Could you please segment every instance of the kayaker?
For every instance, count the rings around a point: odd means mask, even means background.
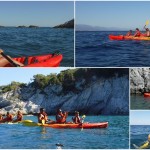
[[[77,111],[75,111],[75,117],[72,118],[73,122],[73,123],[77,124],[82,123],[81,119],[79,115],[79,112]]]
[[[135,32],[134,37],[138,37],[142,35],[139,29],[137,27]]]
[[[20,112],[22,111],[18,111],[17,114],[17,119],[12,122],[15,122],[22,121],[23,117],[22,113]]]
[[[1,55],[3,52],[3,51],[4,50],[0,49],[0,67],[4,67],[9,64],[11,63],[5,58]],[[19,62],[14,60],[9,56],[6,57],[8,57],[16,64],[18,64],[20,66],[25,66],[23,64]]]
[[[130,31],[125,35],[127,36],[131,36],[132,34],[132,30],[128,30]]]
[[[3,122],[12,122],[13,120],[13,115],[8,112],[7,112],[6,116],[3,120]]]
[[[146,37],[150,37],[150,31],[148,27],[147,29],[145,24],[144,28],[146,31],[145,35]]]
[[[61,109],[59,109],[57,110],[56,119],[56,123],[65,123],[66,121],[67,115],[68,117],[68,112],[64,112],[63,114]]]
[[[40,113],[38,115],[38,123],[44,123],[45,124],[48,120],[48,118],[46,112],[45,113],[44,108],[40,108]]]
[[[0,114],[0,122],[4,121],[3,120],[3,116],[4,115]]]

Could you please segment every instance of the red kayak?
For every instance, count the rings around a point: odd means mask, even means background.
[[[144,97],[150,97],[150,93],[144,93]]]
[[[70,123],[62,124],[47,124],[41,125],[45,127],[58,128],[80,128],[83,129],[81,128],[86,129],[103,128],[107,128],[108,126],[108,122],[103,122],[99,123],[90,123],[76,124],[68,124]]]
[[[150,37],[141,36],[139,37],[130,36],[118,35],[109,35],[109,39],[112,40],[150,40]]]
[[[24,57],[12,58],[15,60],[25,65],[23,66],[25,67],[58,67],[60,64],[63,58],[62,54],[47,54],[49,55],[34,56]],[[4,67],[12,67],[12,65],[10,64],[8,64]]]

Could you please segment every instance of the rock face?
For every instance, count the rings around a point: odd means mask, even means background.
[[[80,111],[81,114],[86,114],[97,115],[101,114],[110,115],[127,115],[129,112],[129,79],[128,74],[120,76],[118,76],[116,72],[116,76],[109,78],[103,77],[99,78],[93,75],[91,78],[91,82],[85,85],[85,79],[83,78],[75,82],[75,86],[78,92],[70,91],[64,94],[62,85],[49,85],[41,90],[35,87],[33,87],[31,83],[24,87],[9,91],[5,93],[1,92],[0,97],[0,113],[6,113],[6,110],[16,114],[16,111],[21,110],[24,114],[35,113],[39,112],[39,107],[45,107],[47,114],[55,114],[57,109],[60,108],[65,111],[69,111],[69,114],[74,114],[74,110]]]
[[[55,28],[74,28],[74,19],[73,19],[69,21],[64,23],[65,24],[61,24],[54,27]]]
[[[135,69],[130,69],[130,90],[131,94],[143,94],[145,92],[150,92],[150,69],[148,68],[133,68]]]

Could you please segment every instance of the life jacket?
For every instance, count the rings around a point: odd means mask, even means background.
[[[39,113],[38,118],[38,122],[41,123],[42,123],[42,119],[43,120],[47,121],[47,115],[44,111],[43,113]],[[42,117],[41,118],[41,116],[42,116]]]
[[[22,121],[23,116],[21,115],[23,114],[18,114],[17,117],[17,121]]]
[[[56,117],[56,122],[59,123],[65,123],[66,121],[66,116],[63,114],[57,114]]]
[[[81,120],[79,116],[78,117],[76,116],[74,117],[73,118],[73,122],[76,123],[81,123]]]
[[[9,116],[8,114],[6,118],[3,119],[8,122],[9,122],[13,121],[13,117],[10,113]]]
[[[137,31],[136,34],[136,36],[141,36],[141,32],[139,31]]]

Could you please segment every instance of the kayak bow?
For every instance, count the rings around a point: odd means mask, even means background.
[[[15,60],[25,65],[23,66],[25,67],[58,67],[60,64],[63,58],[62,54],[47,54],[49,55],[34,56],[24,57],[12,58]],[[12,67],[12,66],[10,63],[5,66],[6,67]]]

